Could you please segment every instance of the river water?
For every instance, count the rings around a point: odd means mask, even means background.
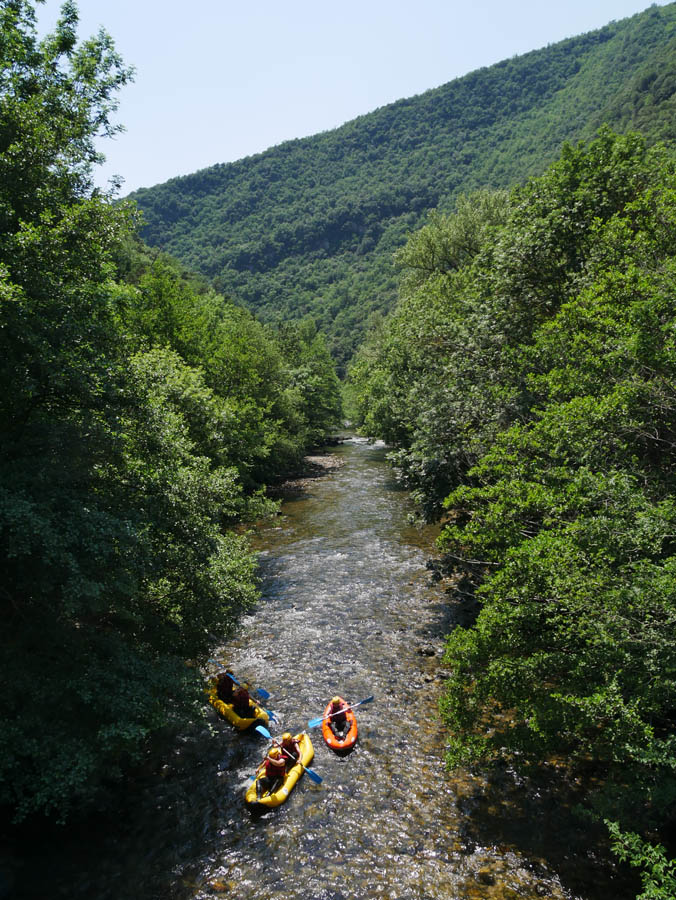
[[[337,692],[353,703],[374,694],[374,701],[357,709],[360,740],[352,753],[339,758],[323,744],[319,728],[311,730],[315,751],[312,767],[323,779],[319,786],[303,776],[285,805],[252,818],[242,799],[249,778],[268,746],[257,733],[241,734],[213,715],[210,734],[199,732],[182,740],[161,774],[141,779],[116,820],[102,819],[50,847],[35,848],[33,877],[24,873],[22,897],[116,900],[200,900],[219,896],[250,900],[398,900],[535,900],[597,900],[635,896],[627,884],[617,877],[589,833],[552,794],[547,777],[527,780],[504,768],[492,773],[447,773],[443,766],[444,732],[435,710],[442,681],[441,639],[452,625],[452,608],[442,586],[432,580],[426,563],[433,551],[434,530],[413,527],[409,498],[396,486],[382,447],[354,437],[331,450],[343,463],[283,505],[281,516],[260,527],[254,539],[261,559],[262,599],[231,640],[213,650],[235,673],[270,692],[266,705],[280,718],[272,733],[304,730],[309,719],[320,716],[329,698]]]

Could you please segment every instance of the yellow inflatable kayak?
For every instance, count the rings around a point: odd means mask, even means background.
[[[226,703],[218,698],[216,686],[216,678],[210,680],[209,686],[207,692],[209,701],[216,711],[239,730],[244,730],[254,724],[267,724],[269,721],[269,716],[265,709],[256,705],[250,700],[251,717],[242,718],[234,710],[234,706],[230,703]]]
[[[300,743],[300,761],[302,765],[297,763],[288,770],[283,782],[274,792],[265,794],[259,798],[257,794],[257,782],[263,775],[264,770],[258,773],[255,779],[248,787],[245,795],[245,799],[250,808],[275,807],[285,802],[304,770],[303,766],[309,766],[314,756],[314,751],[312,743],[308,734],[304,732],[294,736]]]

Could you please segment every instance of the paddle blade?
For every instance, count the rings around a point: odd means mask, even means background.
[[[259,688],[258,688],[254,690],[254,693],[258,695],[260,698],[264,700],[269,699],[270,695],[270,693],[263,689]]]
[[[308,776],[314,783],[318,784],[322,783],[323,779],[320,775],[313,770],[305,767],[305,771]]]
[[[268,729],[261,725],[257,725],[254,729],[269,740],[272,736]]]
[[[308,726],[309,728],[313,728],[319,725],[320,725],[323,720],[323,717],[318,717],[320,718],[313,719],[308,722]]]

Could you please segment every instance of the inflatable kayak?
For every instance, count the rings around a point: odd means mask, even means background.
[[[325,743],[332,749],[337,752],[346,751],[352,748],[357,740],[358,730],[356,717],[350,708],[345,712],[346,720],[346,729],[341,737],[336,734],[331,726],[331,719],[324,718],[322,722],[322,733]],[[330,700],[324,712],[325,717],[331,713],[332,702]]]
[[[255,724],[267,724],[269,721],[269,716],[265,709],[256,705],[253,701],[249,700],[251,713],[250,717],[241,717],[235,712],[233,704],[224,702],[218,698],[216,686],[216,679],[212,679],[207,690],[209,701],[216,711],[220,715],[233,725],[239,730],[244,730]]]
[[[308,734],[304,732],[295,736],[300,745],[300,760],[303,765],[296,763],[288,770],[282,783],[273,792],[264,794],[259,798],[257,794],[257,783],[263,776],[264,770],[258,773],[255,779],[246,790],[245,798],[246,802],[251,809],[258,809],[275,807],[285,802],[294,787],[303,773],[303,766],[309,766],[314,756],[314,751],[312,743]]]

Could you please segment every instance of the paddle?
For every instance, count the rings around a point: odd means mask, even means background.
[[[313,770],[305,766],[300,759],[296,759],[282,747],[280,747],[285,756],[294,760],[294,764],[296,763],[300,764],[309,777],[314,783],[318,784],[322,783],[323,779],[320,775]],[[255,730],[260,732],[264,737],[271,738],[270,732],[262,726],[256,726]],[[256,775],[249,777],[249,781],[255,780]]]
[[[251,689],[251,693],[259,695],[262,699],[269,699],[270,693],[265,690],[261,688],[256,689]],[[241,686],[241,682],[237,680],[237,678],[229,672],[226,672],[232,681],[239,686]],[[217,661],[213,659],[209,659],[209,663],[210,662],[218,666],[222,669],[225,667]]]
[[[363,704],[368,703],[374,700],[374,696],[372,695],[356,703],[334,713],[330,713],[327,715],[313,719],[308,722],[308,727],[311,728],[315,727],[322,723],[325,719],[329,719],[336,715],[337,715],[350,709],[353,709]]]
[[[300,764],[309,777],[314,783],[318,784],[322,783],[323,779],[320,775],[313,770],[307,767],[302,763],[300,759],[296,759],[282,747],[281,747],[283,754],[289,758],[294,760],[294,764],[296,763]]]
[[[268,739],[272,739],[272,736],[268,729],[261,725],[256,725],[255,730]],[[248,781],[251,782],[255,780],[257,775],[263,764],[257,769],[255,774],[249,777]]]

